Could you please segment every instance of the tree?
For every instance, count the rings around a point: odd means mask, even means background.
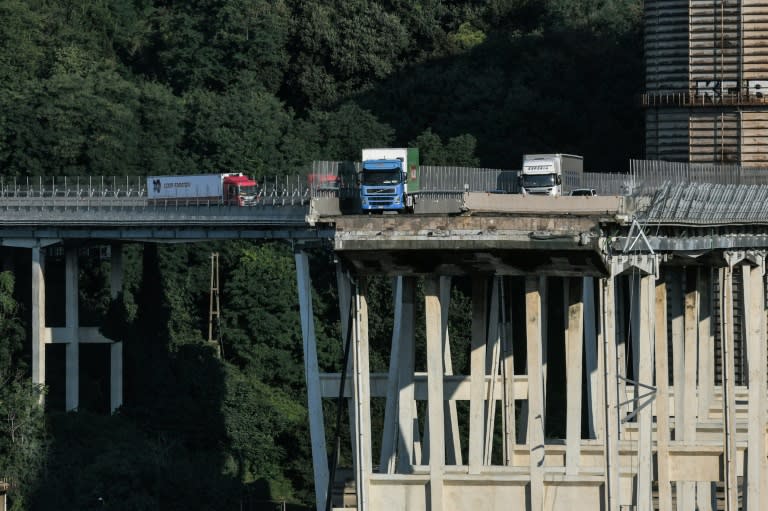
[[[397,68],[399,57],[408,44],[407,32],[396,13],[387,12],[379,3],[355,1],[332,0],[327,2],[294,2],[295,18],[293,32],[293,59],[286,89],[290,95],[289,101],[301,110],[313,108],[325,109],[356,92],[367,88]]]
[[[394,137],[394,133],[391,127],[379,121],[373,113],[360,107],[354,103],[349,102],[332,111],[314,110],[310,112],[308,120],[302,124],[301,130],[305,138],[314,142],[315,159],[321,160],[344,161],[356,161],[360,159],[361,149],[365,147],[385,147],[391,144]]]
[[[233,270],[223,287],[225,299],[223,306],[224,346],[230,360],[239,367],[246,368],[256,377],[273,386],[297,390],[303,388],[302,340],[299,321],[293,258],[285,246],[272,244],[261,244],[250,246],[242,246],[238,258],[230,263]]]
[[[473,167],[479,165],[479,161],[475,154],[476,139],[471,135],[466,134],[451,138],[444,144],[439,135],[434,133],[428,128],[413,141],[409,143],[409,146],[418,147],[420,150],[421,163],[427,165],[444,165]]]
[[[287,146],[294,126],[292,114],[275,96],[263,90],[237,87],[226,93],[218,94],[213,92],[198,90],[185,96],[187,126],[184,146],[197,172],[219,172],[223,170],[238,171],[254,176],[271,175],[282,175],[297,165],[292,148]]]
[[[34,83],[25,91],[16,93],[16,99],[6,112],[7,123],[13,123],[6,160],[6,171],[12,175],[66,175],[73,176],[96,175],[134,175],[140,173],[139,160],[140,123],[136,113],[138,106],[138,91],[133,84],[125,80],[112,70],[91,67],[91,63],[82,59],[79,51],[63,52],[57,60],[58,71],[45,81]]]
[[[269,491],[262,493],[261,498],[267,500],[277,496],[291,498],[296,486],[300,488],[310,481],[291,481],[286,472],[286,467],[300,450],[297,446],[306,440],[307,407],[293,394],[264,383],[257,376],[229,367],[227,381],[227,394],[222,407],[227,431],[228,450],[233,459],[237,478],[247,484],[256,481],[264,481]]]
[[[3,21],[0,25],[0,93],[9,88],[17,89],[18,85],[37,77],[41,71],[44,60],[44,42],[45,38],[43,17],[30,6],[28,2],[17,0],[8,0],[0,4],[0,17]]]
[[[36,485],[45,461],[48,440],[42,406],[40,404],[43,388],[38,385],[34,385],[25,373],[26,365],[22,360],[24,332],[17,314],[18,306],[12,296],[14,281],[13,275],[9,272],[1,272],[0,278],[0,472],[12,482],[10,493],[11,509],[18,510],[24,509],[26,501]]]

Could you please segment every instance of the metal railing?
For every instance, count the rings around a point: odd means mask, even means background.
[[[738,165],[700,164],[695,163],[673,162],[658,160],[630,160],[630,179],[633,189],[630,193],[641,194],[652,193],[662,187],[682,183],[704,183],[734,185],[768,185],[768,168],[745,168]]]
[[[421,165],[420,170],[420,193],[434,194],[473,191],[515,193],[519,191],[517,180],[520,171],[456,166],[433,166]],[[307,177],[311,197],[353,197],[357,195],[358,187],[358,174],[360,170],[360,162],[323,161],[314,161],[312,167],[312,172]]]
[[[633,179],[631,175],[627,173],[608,173],[586,172],[582,175],[580,188],[588,188],[595,189],[598,195],[630,195],[634,188]]]
[[[0,177],[0,207],[31,207],[88,208],[127,208],[210,207],[224,205],[224,200],[204,200],[185,198],[149,201],[147,197],[146,178],[137,176],[81,177],[60,176],[54,177],[37,176],[33,177]],[[305,176],[264,176],[256,180],[259,184],[253,206],[268,206],[307,205],[311,197],[310,190]]]
[[[715,107],[725,105],[768,105],[768,98],[765,94],[747,89],[732,92],[728,91],[722,92],[713,89],[710,93],[695,89],[686,91],[649,93],[641,94],[641,103],[643,107],[670,106],[695,107]]]

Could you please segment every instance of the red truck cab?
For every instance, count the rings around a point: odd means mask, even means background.
[[[226,175],[223,180],[224,201],[226,205],[240,206],[244,206],[252,204],[256,201],[257,195],[257,182],[242,174]]]

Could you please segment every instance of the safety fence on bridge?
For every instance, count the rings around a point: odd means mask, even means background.
[[[0,177],[0,207],[65,207],[79,208],[102,207],[162,208],[219,205],[217,201],[148,201],[145,176],[80,177],[66,176],[33,176],[29,177]],[[574,187],[595,189],[599,195],[622,195],[647,194],[671,184],[695,182],[719,184],[768,184],[768,169],[745,168],[735,165],[709,165],[647,160],[630,160],[630,173],[611,173],[583,172],[580,184],[573,184]],[[355,198],[358,194],[358,182],[359,162],[328,161],[314,161],[306,175],[255,177],[259,184],[256,205],[272,206],[291,205],[307,205],[312,198],[322,197]],[[422,165],[420,193],[436,198],[455,198],[465,192],[480,192],[513,194],[519,192],[518,170],[447,166],[432,166]]]
[[[514,170],[453,166],[433,166],[421,165],[420,193],[431,197],[452,196],[466,192],[483,192],[512,194],[520,192],[519,181],[520,170]],[[357,195],[357,175],[360,170],[360,162],[324,161],[314,161],[312,167],[312,171],[308,178],[311,197],[331,197],[352,198]],[[631,175],[624,173],[608,173],[586,172],[582,175],[581,183],[573,183],[574,188],[593,188],[601,195],[627,195],[633,190]]]
[[[98,207],[103,208],[156,208],[203,207],[220,205],[222,201],[190,199],[160,200],[148,201],[147,197],[146,176],[32,176],[28,177],[0,177],[0,208],[27,207],[86,208]],[[307,205],[311,197],[306,176],[296,175],[292,176],[265,176],[257,178],[258,186],[255,204],[266,206],[286,206]]]
[[[634,193],[653,193],[657,190],[670,186],[685,183],[702,183],[726,185],[768,185],[768,168],[748,168],[730,164],[708,164],[662,161],[658,160],[642,160],[632,159],[630,163],[630,182]]]
[[[434,166],[420,165],[420,192],[433,194],[448,193],[453,194],[468,191],[477,191],[507,193],[517,193],[519,189],[517,177],[520,171],[512,170],[454,166]],[[313,197],[338,195],[343,198],[357,194],[357,176],[360,170],[360,162],[326,161],[314,161],[312,167],[312,171],[307,180],[310,186],[310,192]]]

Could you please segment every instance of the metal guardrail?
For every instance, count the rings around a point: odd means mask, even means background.
[[[23,208],[27,207],[88,209],[95,208],[164,208],[197,207],[206,208],[222,205],[222,201],[200,201],[193,199],[181,199],[149,202],[147,198],[146,178],[137,176],[109,177],[38,177],[14,178],[0,177],[0,208]],[[259,184],[257,197],[254,206],[284,206],[307,205],[311,197],[305,176],[267,176],[256,180]]]
[[[521,170],[511,170],[449,166],[431,166],[421,165],[421,173],[420,194],[427,194],[433,198],[442,194],[450,194],[453,199],[456,193],[466,192],[520,193],[518,178]],[[331,197],[350,198],[358,196],[357,175],[360,168],[360,162],[315,161],[312,168],[310,193],[312,197]],[[581,178],[581,183],[568,183],[573,188],[593,188],[601,195],[628,195],[633,189],[632,176],[626,173],[608,173],[584,172]]]
[[[768,97],[758,91],[753,91],[749,89],[744,89],[734,92],[713,90],[705,92],[695,89],[686,91],[645,93],[641,95],[641,103],[643,107],[671,106],[688,107],[718,107],[726,105],[732,106],[739,105],[768,105]]]
[[[768,185],[768,168],[747,168],[737,165],[715,164],[704,164],[662,161],[658,160],[630,160],[630,175],[633,188],[632,194],[652,194],[658,189],[678,184],[691,183],[704,183],[724,185]]]
[[[76,210],[182,210],[189,212],[196,208],[201,211],[224,205],[218,201],[179,200],[147,201],[146,177],[133,176],[87,177],[37,177],[0,177],[0,211],[37,209]],[[631,160],[630,174],[583,173],[580,184],[571,186],[582,188],[594,188],[599,195],[627,195],[651,192],[664,184],[691,181],[730,184],[766,182],[767,170],[741,169],[735,166],[705,166],[641,160]],[[309,175],[277,176],[263,176],[256,179],[259,184],[257,199],[252,206],[307,206],[312,198],[325,198],[354,199],[358,197],[357,176],[360,162],[314,161]],[[448,166],[421,166],[421,194],[432,200],[455,200],[464,192],[519,193],[518,170],[510,170]],[[219,216],[208,210],[205,216]]]
[[[517,193],[519,189],[517,178],[519,170],[512,170],[451,166],[436,166],[420,165],[420,193],[460,192],[471,191]],[[307,179],[312,197],[329,197],[352,198],[358,195],[357,176],[360,170],[360,162],[325,161],[314,161],[312,167],[312,171]]]

